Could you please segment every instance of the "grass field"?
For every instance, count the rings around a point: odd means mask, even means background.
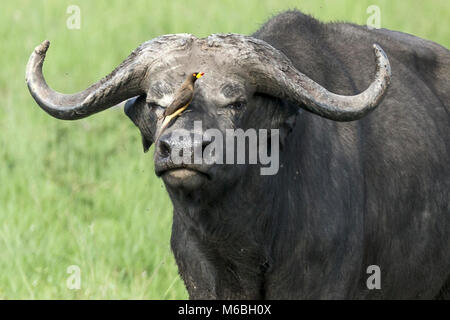
[[[381,8],[381,26],[414,34],[450,47],[450,2],[446,0],[349,1],[325,0],[282,1],[278,0],[232,1],[155,1],[151,0],[127,1],[96,0],[92,1],[16,1],[2,1],[0,12],[0,246],[0,299],[185,299],[187,295],[170,251],[169,243],[172,215],[170,202],[161,181],[153,174],[152,153],[143,154],[138,131],[118,107],[86,119],[74,122],[57,121],[39,109],[29,94],[24,81],[24,72],[27,60],[34,47],[46,38],[52,42],[44,69],[49,85],[58,90],[69,93],[81,90],[110,72],[139,44],[161,34],[187,32],[199,36],[229,32],[249,34],[272,15],[285,9],[298,8],[325,21],[345,20],[365,25],[368,15],[365,9],[373,3]],[[81,27],[78,31],[66,28],[67,6],[77,4],[81,10]],[[81,271],[81,286],[79,290],[70,290],[66,284],[68,278],[67,267],[77,265]]]

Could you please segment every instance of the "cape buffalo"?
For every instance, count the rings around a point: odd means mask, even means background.
[[[407,34],[383,29],[374,30],[347,23],[322,23],[297,11],[288,11],[272,18],[251,36],[232,34],[217,34],[200,39],[188,34],[165,35],[144,43],[109,75],[80,93],[67,95],[56,92],[48,87],[42,74],[42,65],[49,43],[44,41],[32,54],[27,67],[26,78],[30,92],[40,107],[56,118],[70,120],[83,118],[129,99],[124,110],[140,131],[145,152],[154,143],[163,120],[162,114],[188,73],[206,72],[195,84],[195,95],[188,109],[178,116],[156,142],[154,158],[156,175],[162,177],[174,207],[171,246],[190,297],[196,299],[303,299],[450,298],[449,124],[448,105],[450,98],[450,52],[442,46]],[[188,151],[198,147],[194,140],[181,141],[173,137],[181,129],[194,134],[194,121],[202,121],[203,130],[213,128],[223,132],[231,128],[279,129],[279,171],[272,175],[260,175],[261,164],[193,164],[187,161],[177,165],[170,159],[171,150],[181,143]],[[199,147],[206,148],[213,140],[204,140]]]

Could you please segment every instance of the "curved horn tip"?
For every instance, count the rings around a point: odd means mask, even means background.
[[[381,47],[381,46],[375,43],[374,45],[373,43],[374,52],[376,56],[377,60],[379,60],[383,58],[386,60],[388,60],[388,58],[385,52],[384,51]]]
[[[387,55],[383,49],[377,44],[373,44],[374,51],[376,56],[376,61],[379,66],[384,70],[386,79],[388,84],[390,83],[391,72],[391,68],[389,59]]]
[[[42,56],[45,55],[50,45],[50,41],[48,40],[44,40],[41,44],[36,47],[34,51],[38,54]]]

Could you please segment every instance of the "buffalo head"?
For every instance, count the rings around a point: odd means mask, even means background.
[[[171,103],[174,93],[189,73],[196,71],[205,72],[205,76],[197,81],[195,94],[189,108],[162,134],[155,147],[155,169],[169,187],[193,189],[220,178],[222,186],[230,184],[242,177],[244,167],[227,171],[227,165],[219,166],[211,164],[187,164],[175,165],[170,159],[171,149],[181,143],[191,143],[172,139],[172,134],[177,130],[182,129],[194,134],[194,120],[202,121],[202,130],[213,128],[222,131],[231,128],[249,128],[262,129],[279,128],[295,111],[292,106],[298,106],[327,119],[339,121],[349,121],[359,119],[375,108],[381,100],[389,84],[390,78],[390,66],[386,55],[378,45],[374,45],[376,61],[376,72],[374,80],[366,90],[355,96],[345,96],[332,93],[297,70],[285,55],[264,41],[247,36],[233,34],[223,35],[215,34],[201,40],[189,34],[178,34],[158,37],[141,45],[109,75],[81,92],[74,94],[61,94],[48,87],[42,73],[42,65],[50,42],[45,41],[35,49],[29,60],[26,71],[27,85],[34,99],[49,114],[60,119],[71,120],[83,118],[106,109],[128,99],[124,110],[141,132],[145,152],[159,134],[164,108]],[[196,147],[205,149],[209,142],[204,140],[197,146],[189,146],[192,150]],[[222,192],[214,187],[215,183],[210,183],[208,189],[213,192]]]

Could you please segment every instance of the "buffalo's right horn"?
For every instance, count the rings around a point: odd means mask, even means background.
[[[111,107],[129,98],[146,93],[146,80],[148,66],[155,60],[166,54],[169,50],[181,48],[192,41],[192,36],[184,34],[162,36],[146,42],[140,46],[109,75],[81,92],[73,94],[65,94],[59,93],[49,88],[44,78],[42,71],[43,62],[50,43],[48,39],[35,48],[29,59],[26,70],[26,80],[30,93],[43,110],[58,119],[73,120],[83,118]]]

